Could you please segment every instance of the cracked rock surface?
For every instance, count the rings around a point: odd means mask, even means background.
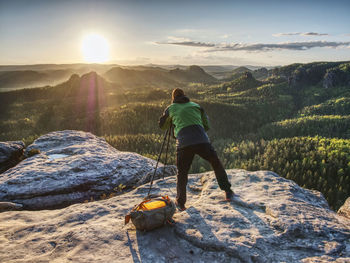
[[[106,200],[72,205],[63,209],[46,211],[9,211],[0,214],[0,262],[168,262],[350,262],[350,220],[330,210],[326,201],[319,192],[304,189],[272,172],[265,171],[249,172],[242,170],[228,170],[228,175],[236,195],[231,203],[223,201],[225,195],[218,187],[213,172],[189,175],[189,180],[187,210],[180,213],[176,212],[174,218],[176,222],[175,226],[166,226],[150,232],[137,232],[132,224],[124,225],[124,217],[132,207],[142,201],[148,190],[148,185],[142,185],[127,193]],[[174,198],[176,180],[173,176],[155,181],[153,193],[165,193]]]
[[[19,162],[22,156],[24,150],[25,144],[21,141],[10,141],[6,142],[0,142],[0,173],[1,173],[5,171]]]
[[[33,210],[62,207],[87,200],[99,199],[102,194],[111,193],[118,191],[117,187],[121,184],[129,188],[148,182],[155,166],[155,161],[135,153],[118,151],[108,144],[105,140],[87,132],[67,130],[47,134],[39,138],[26,148],[25,155],[29,156],[32,151],[39,153],[22,161],[16,166],[0,175],[0,202],[11,202],[23,205],[23,208]],[[161,177],[164,167],[162,163],[157,171],[156,178]],[[173,174],[175,169],[166,168],[166,175]]]

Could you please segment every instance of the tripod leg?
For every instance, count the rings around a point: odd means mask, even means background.
[[[168,157],[168,153],[170,141],[171,132],[171,128],[170,126],[169,131],[167,135],[168,135],[167,143],[165,159],[163,173],[163,178],[161,179],[164,179],[165,175],[165,171],[167,164]]]
[[[162,151],[163,151],[164,146],[168,133],[168,129],[165,133],[165,134],[161,147],[158,157],[154,172],[151,178],[149,190],[147,196],[147,198],[150,194],[153,183],[154,177],[156,173],[160,159]]]

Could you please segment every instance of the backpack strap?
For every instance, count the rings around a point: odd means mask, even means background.
[[[128,224],[131,218],[131,213],[135,211],[140,207],[140,208],[144,207],[144,204],[152,200],[163,201],[167,204],[165,205],[170,205],[170,200],[168,196],[167,195],[163,196],[159,195],[150,195],[144,199],[142,202],[137,205],[135,205],[125,217],[125,225]]]
[[[151,200],[152,199],[146,199],[137,205],[135,205],[125,217],[125,225],[128,224],[131,218],[131,213],[135,211],[138,207],[142,207],[144,203],[145,203]]]

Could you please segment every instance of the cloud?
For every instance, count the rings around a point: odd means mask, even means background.
[[[325,36],[330,34],[327,33],[321,33],[311,32],[307,32],[302,34],[304,36]]]
[[[287,36],[325,36],[329,35],[328,33],[324,33],[310,32],[292,32],[290,33],[280,33],[274,34],[272,35],[276,37]]]
[[[167,42],[156,42],[157,44],[161,44],[178,45],[184,46],[199,47],[215,47],[215,44],[203,42],[187,41],[169,41]]]
[[[208,48],[204,51],[208,52],[231,51],[244,51],[257,52],[277,50],[307,50],[313,48],[334,48],[346,46],[350,46],[350,42],[339,42],[319,41],[297,42],[271,43],[255,43],[251,44],[239,43],[223,43],[217,44],[204,42],[188,41],[170,41],[166,42],[155,42],[158,44],[176,45],[194,47],[203,47]]]
[[[331,48],[335,48],[343,46],[349,46],[350,42],[338,42],[318,41],[312,41],[308,42],[291,42],[271,44],[258,43],[254,44],[243,44],[239,43],[235,44],[227,44],[216,47],[209,51],[241,51],[239,50],[248,51],[259,51],[282,50],[280,49],[289,50],[307,50],[313,48],[322,47]]]
[[[175,45],[189,46],[196,47],[214,47],[215,45],[216,44],[201,42],[197,42],[193,41],[188,38],[171,36],[168,36],[168,41],[164,41],[154,42],[157,44],[164,45],[162,44]]]

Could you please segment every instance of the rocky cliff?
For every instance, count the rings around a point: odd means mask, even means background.
[[[176,222],[175,226],[166,226],[150,232],[137,232],[132,224],[124,225],[124,215],[147,194],[148,184],[142,184],[136,188],[123,194],[104,200],[75,204],[61,209],[33,211],[11,211],[0,213],[0,262],[198,262],[350,262],[350,219],[337,214],[329,209],[327,202],[319,192],[303,189],[293,182],[268,171],[249,172],[242,170],[228,170],[228,175],[236,195],[232,202],[225,202],[223,193],[218,187],[213,172],[189,175],[187,210],[174,215]],[[18,170],[26,171],[34,163],[38,162],[39,179],[35,185],[35,178],[22,182],[31,185],[31,194],[47,185],[66,185],[70,180],[80,182],[79,178],[97,171],[89,158],[92,153],[85,150],[86,143],[95,141],[94,148],[103,153],[98,167],[103,171],[116,171],[110,168],[102,169],[104,165],[119,164],[119,176],[127,174],[130,181],[138,182],[140,177],[144,170],[137,171],[151,161],[141,156],[115,151],[102,140],[90,134],[75,132],[75,141],[82,140],[80,146],[68,143],[69,139],[47,142],[43,136],[33,145],[41,149],[41,153],[28,159],[1,175],[1,193],[17,184],[5,183],[20,177]],[[172,176],[156,180],[153,193],[167,193],[172,199],[176,190],[176,179]],[[76,176],[77,171],[67,169],[59,170],[58,175],[48,181],[43,181],[43,177],[52,177],[55,173],[45,174],[45,170],[62,167],[78,167],[78,161],[85,171]],[[25,192],[16,185],[15,189],[20,198],[11,193],[15,200],[24,200]],[[65,154],[70,156],[49,161],[52,154]],[[100,180],[107,180],[106,172],[104,177],[93,177],[97,185]],[[130,166],[134,166],[134,173],[129,172]],[[63,136],[60,132],[57,137]],[[44,149],[56,149],[52,151]]]
[[[53,132],[43,136],[38,139],[26,149],[25,153],[28,157],[13,168],[0,175],[0,201],[14,202],[23,205],[25,209],[42,209],[63,207],[75,203],[93,199],[99,199],[103,195],[113,195],[125,188],[131,188],[148,182],[155,165],[155,161],[133,153],[118,151],[103,140],[90,133],[68,130],[58,132]],[[177,172],[169,166],[165,171],[166,176]],[[162,176],[164,167],[161,165],[157,171],[156,178]]]

